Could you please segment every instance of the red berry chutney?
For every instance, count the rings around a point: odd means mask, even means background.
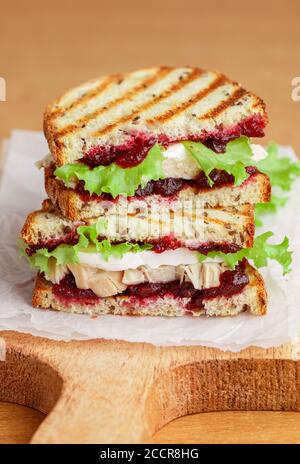
[[[234,177],[224,171],[215,169],[210,173],[210,178],[214,183],[212,187],[208,184],[208,182],[204,172],[200,172],[199,176],[195,179],[191,180],[187,180],[175,178],[170,178],[154,181],[149,181],[144,188],[139,188],[135,191],[135,195],[129,198],[129,200],[133,200],[137,198],[147,197],[149,195],[159,195],[171,200],[175,198],[178,193],[182,190],[189,187],[194,189],[195,192],[207,191],[219,187],[228,186],[232,186],[234,182]],[[94,194],[90,195],[84,188],[84,181],[79,181],[76,186],[76,191],[84,202],[92,201],[110,201],[117,202],[120,197],[113,198],[109,193],[103,193],[99,195]],[[247,180],[259,172],[255,167],[250,166],[245,168],[249,176]]]
[[[157,253],[161,253],[168,250],[174,250],[183,247],[191,249],[189,250],[197,251],[205,255],[212,251],[216,251],[226,253],[233,253],[238,251],[242,248],[234,243],[226,242],[205,242],[196,247],[188,247],[179,240],[174,237],[174,235],[168,235],[155,240],[143,243],[149,243],[154,247],[150,250]],[[25,251],[31,257],[39,248],[46,248],[49,252],[55,249],[59,244],[67,244],[74,245],[78,243],[78,236],[75,229],[72,234],[66,236],[59,239],[52,239],[46,242],[41,240],[38,244],[28,246]],[[99,236],[98,238],[99,242],[107,237]],[[142,246],[141,242],[131,241],[131,243],[137,243]],[[114,242],[114,244],[124,243],[122,242]]]
[[[64,236],[59,238],[53,238],[46,241],[40,240],[37,244],[28,246],[25,250],[28,256],[32,256],[38,249],[45,248],[50,252],[54,250],[57,246],[61,244],[65,244],[74,245],[78,243],[77,225],[72,230],[70,227],[66,227],[66,232]]]
[[[220,286],[201,290],[196,290],[191,283],[185,282],[179,285],[178,281],[174,281],[166,283],[147,283],[129,286],[122,295],[132,298],[132,304],[137,302],[141,305],[145,304],[150,297],[152,300],[159,297],[168,296],[176,298],[191,298],[187,306],[187,311],[204,309],[204,301],[218,297],[228,297],[241,292],[245,286],[249,283],[249,279],[246,273],[246,267],[247,261],[243,260],[233,271],[228,270],[223,272],[220,277]],[[52,291],[55,296],[66,305],[74,303],[81,304],[96,304],[102,299],[95,295],[93,291],[89,289],[85,290],[77,288],[74,277],[69,273],[59,284],[53,285]]]
[[[218,153],[224,152],[228,142],[237,138],[243,135],[250,137],[260,137],[264,136],[264,130],[266,123],[265,118],[259,114],[254,114],[228,129],[220,127],[215,131],[211,133],[203,133],[200,135],[189,135],[180,139],[171,139],[164,135],[155,136],[144,133],[136,133],[129,135],[128,140],[124,144],[115,146],[113,145],[100,145],[94,147],[86,153],[80,161],[92,167],[100,165],[106,166],[114,162],[123,168],[127,168],[135,166],[141,163],[145,158],[150,148],[157,142],[165,146],[171,143],[178,142],[181,140],[187,140],[200,141],[213,150]]]
[[[189,248],[189,249],[206,255],[210,252],[215,251],[226,253],[234,253],[240,250],[241,247],[233,243],[225,242],[209,242],[201,243],[197,248],[187,247],[172,235],[168,235],[156,240],[150,242],[154,247],[150,250],[157,253],[161,253],[170,250],[174,250],[181,247]]]

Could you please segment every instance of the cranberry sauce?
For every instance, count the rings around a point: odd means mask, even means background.
[[[206,191],[211,189],[228,185],[233,185],[234,181],[234,177],[224,171],[220,170],[214,169],[209,176],[214,183],[212,187],[209,184],[204,172],[201,172],[197,178],[192,180],[186,180],[174,178],[168,178],[161,180],[148,182],[144,188],[139,188],[135,193],[135,197],[144,197],[148,195],[156,194],[165,197],[171,197],[177,194],[181,190],[188,187],[192,188],[197,192]],[[258,172],[255,167],[250,166],[245,169],[250,176]]]
[[[161,180],[153,181],[149,181],[144,188],[139,188],[135,191],[135,195],[128,198],[131,200],[138,198],[146,197],[150,195],[161,195],[162,197],[170,199],[175,198],[178,193],[182,190],[189,187],[193,188],[197,193],[220,187],[233,185],[234,180],[233,176],[223,171],[214,169],[211,173],[210,176],[214,183],[212,187],[208,184],[206,176],[202,171],[197,178],[192,180],[186,180],[174,178],[168,178]],[[95,194],[90,195],[84,188],[84,184],[83,181],[79,181],[75,189],[83,201],[87,202],[92,200],[97,201],[108,201],[117,202],[119,197],[113,198],[109,193],[103,193],[99,196]],[[255,167],[250,166],[246,168],[246,170],[250,177],[255,175],[258,171]]]
[[[167,250],[174,250],[183,246],[183,245],[174,235],[170,234],[170,235],[162,237],[156,240],[151,241],[152,246],[154,247],[150,250],[157,253],[161,253]]]
[[[249,282],[249,278],[245,271],[246,260],[238,265],[234,271],[225,271],[220,277],[220,283],[219,287],[214,287],[206,289],[196,291],[191,298],[190,302],[187,309],[190,310],[199,310],[204,308],[204,301],[218,297],[228,297],[240,293]]]
[[[266,123],[265,118],[259,114],[255,114],[245,119],[228,129],[224,129],[221,125],[216,131],[209,133],[205,132],[200,135],[195,135],[191,134],[179,139],[173,139],[163,135],[155,136],[138,132],[130,135],[126,143],[117,146],[111,145],[103,145],[95,146],[86,153],[80,161],[92,167],[100,165],[106,166],[114,162],[123,168],[134,167],[143,161],[151,147],[157,142],[163,145],[167,145],[182,140],[187,140],[200,141],[213,150],[218,153],[224,152],[228,142],[244,135],[251,137],[260,137],[264,136],[264,130]]]
[[[201,253],[206,255],[212,251],[216,251],[226,253],[234,253],[240,250],[241,247],[233,243],[225,242],[206,242],[196,247],[188,247],[183,243],[176,238],[171,234],[160,238],[159,239],[150,241],[153,246],[151,250],[157,253],[161,253],[168,250],[173,250],[177,249],[181,247],[189,248],[191,250],[197,251]]]
[[[135,240],[130,241],[141,245],[148,243],[152,245],[151,251],[158,253],[158,254],[168,250],[174,250],[183,247],[196,251],[206,255],[212,251],[216,251],[226,253],[233,253],[238,251],[242,248],[233,243],[227,242],[208,242],[202,243],[198,246],[191,247],[187,247],[186,244],[177,239],[173,234],[172,234],[147,242],[140,242]],[[40,242],[36,245],[32,245],[26,248],[26,253],[31,257],[39,248],[47,248],[48,251],[51,251],[61,244],[69,244],[74,245],[78,243],[78,236],[74,230],[73,233],[59,239],[52,239],[46,242]],[[98,236],[99,241],[106,239],[106,236]],[[117,241],[113,244],[118,244],[123,243],[122,241]]]
[[[80,161],[92,167],[100,165],[107,166],[113,162],[114,162],[123,168],[127,168],[135,166],[141,163],[145,158],[148,152],[156,142],[156,139],[145,134],[138,133],[131,137],[126,144],[114,146],[112,145],[108,145],[98,146],[91,149]]]
[[[206,255],[210,252],[216,251],[224,253],[234,253],[240,250],[241,248],[240,246],[233,243],[225,242],[208,242],[201,244],[198,248],[197,246],[197,251],[205,255]]]
[[[28,246],[25,251],[30,256],[31,256],[39,249],[43,248],[47,248],[49,252],[54,250],[58,245],[62,244],[66,244],[75,245],[78,241],[78,235],[76,231],[76,227],[75,229],[67,230],[70,229],[68,226],[65,229],[65,235],[60,238],[55,238],[44,241],[40,240],[37,244]]]
[[[133,298],[132,302],[137,302],[142,305],[145,301],[145,299],[169,296],[176,298],[190,298],[187,308],[188,311],[193,310],[193,311],[203,309],[203,301],[223,296],[228,297],[234,294],[240,293],[248,283],[249,279],[245,271],[247,261],[243,260],[233,271],[228,270],[222,273],[220,277],[220,286],[201,290],[196,290],[190,282],[185,282],[179,285],[178,281],[174,281],[166,283],[147,283],[129,286],[121,295]],[[74,277],[70,273],[58,284],[53,285],[52,291],[55,296],[66,305],[74,303],[85,304],[95,304],[102,299],[95,295],[93,291],[89,289],[77,289]]]
[[[190,310],[198,310],[203,309],[203,301],[223,296],[227,297],[237,293],[241,292],[248,283],[249,279],[245,271],[246,261],[244,260],[232,271],[228,270],[222,273],[220,277],[220,286],[206,289],[198,290],[189,282],[185,282],[180,285],[179,286],[178,281],[174,281],[166,283],[147,283],[129,286],[123,294],[133,296],[142,303],[144,298],[158,297],[162,297],[166,295],[170,295],[176,298],[190,298],[187,309]]]
[[[144,188],[138,188],[135,193],[135,197],[143,197],[154,194],[164,196],[166,197],[175,195],[178,192],[185,186],[185,182],[183,179],[171,178],[166,178],[166,179],[154,181],[149,181]]]
[[[76,286],[75,280],[72,274],[67,274],[64,278],[59,284],[53,284],[52,291],[55,296],[66,305],[74,303],[85,304],[95,304],[101,299],[90,289],[78,289]]]
[[[218,153],[223,153],[226,148],[226,144],[230,141],[235,139],[243,135],[250,137],[264,137],[264,130],[266,122],[260,114],[256,114],[243,120],[238,124],[229,130],[223,131],[221,129],[213,134],[208,136],[203,142],[207,147],[213,150]]]

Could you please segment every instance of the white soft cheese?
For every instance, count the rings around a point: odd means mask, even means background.
[[[181,143],[173,143],[175,144],[170,144],[163,153],[163,157],[169,159],[190,159],[190,157],[183,144]]]
[[[163,168],[165,176],[168,177],[188,179],[192,179],[196,178],[201,170],[201,168],[198,163],[187,151],[182,143],[175,143],[169,145],[163,153],[164,160],[163,163]],[[258,144],[250,144],[251,149],[253,154],[252,158],[255,163],[263,159],[267,156],[267,152],[264,147]]]
[[[266,149],[262,146],[258,144],[250,144],[250,145],[253,155],[252,157],[253,161],[258,162],[267,157],[268,153]]]
[[[187,151],[182,143],[172,143],[163,152],[163,167],[164,175],[167,177],[179,178],[188,180],[197,178],[201,169],[198,163]],[[250,144],[253,155],[253,161],[257,162],[263,159],[267,156],[267,152],[264,147],[258,144]],[[53,161],[51,155],[47,155],[44,159],[36,163],[36,164],[39,169],[48,165]],[[75,188],[77,182],[69,182],[68,187]],[[147,181],[147,178],[142,180]]]
[[[146,266],[150,268],[155,269],[163,265],[169,265],[174,266],[192,264],[198,263],[198,255],[197,251],[189,250],[185,248],[179,248],[175,250],[170,250],[160,253],[156,253],[152,251],[145,251],[136,253],[132,252],[127,253],[120,259],[113,257],[109,257],[107,261],[103,258],[101,254],[81,252],[78,253],[79,263],[84,265],[103,270],[112,271],[118,271],[130,269],[136,269],[141,266]],[[222,262],[222,260],[215,258],[208,258],[207,261],[212,262]]]
[[[191,160],[191,157],[186,149],[182,143],[175,143],[169,145],[163,153],[163,157],[167,159],[171,159],[184,160],[188,162]],[[262,145],[256,144],[250,144],[251,149],[253,154],[252,159],[257,162],[265,158],[268,154],[266,150]]]
[[[176,143],[169,145],[163,153],[164,160],[163,161],[163,169],[165,177],[179,178],[186,179],[186,180],[195,178],[199,175],[200,169],[198,162],[188,153],[182,143]]]

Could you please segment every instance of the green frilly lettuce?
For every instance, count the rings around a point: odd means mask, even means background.
[[[198,163],[204,172],[210,185],[213,186],[213,182],[209,176],[212,170],[216,169],[224,171],[233,176],[235,185],[241,185],[242,183],[248,176],[245,168],[248,166],[253,165],[252,154],[249,139],[245,135],[227,143],[225,153],[216,153],[212,150],[208,148],[203,144],[199,142],[193,142],[187,141],[182,143],[190,154]]]
[[[278,145],[272,142],[267,146],[268,156],[264,159],[256,163],[252,160],[252,152],[249,137],[243,136],[227,143],[225,153],[216,153],[200,142],[186,141],[182,142],[190,156],[196,160],[205,174],[210,185],[213,186],[213,182],[210,176],[211,170],[218,169],[224,171],[233,176],[235,185],[241,185],[248,176],[246,166],[256,165],[259,170],[270,177],[271,185],[278,187],[285,191],[290,190],[296,177],[300,175],[300,163],[292,161],[289,157],[280,157],[278,153]],[[133,196],[138,187],[143,187],[151,180],[165,179],[163,168],[163,148],[156,143],[149,151],[144,161],[135,167],[123,169],[115,163],[105,166],[99,166],[91,168],[82,163],[69,164],[56,168],[54,174],[69,187],[71,181],[84,181],[85,190],[92,194],[110,193],[114,198],[120,195]],[[269,212],[274,211],[283,204],[274,197],[271,202],[271,206],[267,207]],[[259,205],[257,209],[258,213],[265,212],[264,208]]]
[[[86,165],[81,163],[69,164],[56,168],[54,175],[63,180],[67,187],[73,179],[84,181],[85,188],[90,194],[94,193],[98,195],[102,193],[110,193],[114,198],[121,194],[129,196],[133,196],[138,187],[143,187],[151,180],[158,180],[164,178],[163,167],[163,149],[156,143],[149,151],[145,159],[141,163],[133,167],[124,169],[112,162],[109,166],[98,166],[91,169]]]
[[[270,179],[272,187],[280,187],[283,191],[287,191],[291,190],[294,181],[296,177],[300,176],[300,162],[296,162],[292,160],[288,157],[279,156],[279,147],[275,142],[270,142],[267,147],[268,156],[257,163],[257,168],[262,172],[268,175]]]
[[[289,241],[286,236],[280,244],[271,244],[267,243],[268,239],[273,236],[273,233],[269,231],[260,235],[255,238],[253,247],[242,249],[234,253],[210,252],[206,255],[199,253],[199,261],[202,262],[208,257],[215,258],[221,258],[230,269],[234,269],[237,264],[244,258],[253,261],[254,265],[258,268],[267,266],[268,259],[276,260],[282,267],[284,275],[291,271],[292,256],[292,252],[288,250],[289,246]]]
[[[195,159],[203,170],[211,187],[213,183],[209,176],[213,169],[219,169],[233,175],[235,185],[240,185],[248,177],[246,166],[256,165],[259,170],[269,176],[272,187],[278,187],[284,191],[289,191],[296,177],[300,175],[300,163],[292,161],[289,157],[280,157],[278,147],[275,143],[270,143],[267,148],[268,157],[254,164],[249,138],[242,136],[227,144],[225,153],[218,154],[201,143],[188,141],[182,142],[190,156]],[[138,187],[143,187],[151,180],[164,179],[163,164],[163,149],[157,143],[149,151],[147,156],[142,163],[135,167],[124,169],[113,163],[108,166],[98,166],[92,169],[83,164],[71,164],[60,167],[55,170],[55,175],[62,179],[67,186],[72,180],[82,180],[87,191],[91,194],[110,193],[114,198],[120,194],[133,196]],[[50,253],[45,249],[40,249],[29,258],[33,266],[47,273],[49,269],[49,259],[54,257],[59,265],[78,261],[78,251],[82,249],[101,253],[107,260],[109,256],[121,257],[128,251],[138,252],[152,247],[148,244],[140,245],[131,243],[111,244],[109,240],[99,241],[97,237],[105,232],[105,227],[103,223],[99,222],[92,226],[82,226],[78,227],[79,242],[74,246],[61,244]],[[289,243],[287,237],[278,245],[268,244],[267,240],[272,236],[272,232],[266,232],[255,239],[253,248],[244,249],[237,252],[227,254],[216,252],[209,252],[208,257],[221,257],[230,268],[234,268],[238,262],[245,258],[253,261],[256,267],[261,267],[266,265],[268,258],[278,261],[282,266],[284,274],[290,271],[291,259],[291,253],[288,249]],[[266,213],[274,213],[287,202],[288,198],[272,195],[271,202],[256,205],[256,225],[262,225],[261,216]],[[205,255],[198,254],[200,261],[207,259]]]
[[[65,185],[70,185],[70,181],[76,180],[80,180],[84,182],[85,188],[90,194],[94,193],[99,195],[103,192],[111,194],[114,198],[120,194],[129,196],[133,196],[138,187],[143,187],[151,180],[157,180],[166,178],[163,171],[163,148],[156,143],[149,151],[144,161],[135,167],[123,169],[114,162],[108,166],[98,166],[91,169],[86,165],[81,163],[69,164],[56,168],[54,174],[64,181]],[[218,154],[204,145],[200,142],[182,142],[190,156],[195,159],[203,170],[211,187],[214,182],[210,179],[209,175],[213,169],[219,169],[233,175],[235,180],[235,185],[240,185],[248,176],[245,168],[253,163],[251,158],[252,154],[249,139],[243,136],[228,143],[224,154]]]
[[[78,227],[77,231],[79,238],[76,245],[64,244],[58,245],[53,251],[49,251],[45,248],[40,248],[30,256],[25,251],[27,246],[22,239],[19,243],[21,254],[27,258],[33,268],[37,268],[41,272],[43,272],[48,275],[50,271],[49,265],[51,259],[55,259],[57,265],[63,265],[75,263],[79,262],[78,253],[80,251],[95,253],[96,252],[102,255],[103,259],[107,260],[111,257],[121,259],[125,253],[132,252],[139,252],[151,249],[153,247],[150,243],[136,244],[138,243],[124,242],[115,244],[111,243],[109,239],[98,240],[98,236],[103,234],[106,229],[106,223],[103,219],[99,219],[95,224],[87,226],[82,226]]]
[[[262,172],[269,176],[272,188],[276,188],[279,190],[287,192],[291,190],[294,181],[300,174],[300,162],[296,162],[287,157],[283,157],[279,156],[279,148],[277,144],[273,142],[270,142],[267,147],[268,156],[257,163],[257,168]],[[259,226],[263,225],[262,216],[265,214],[276,213],[280,207],[283,207],[289,198],[272,194],[270,203],[258,203],[255,207],[255,218],[256,226]]]

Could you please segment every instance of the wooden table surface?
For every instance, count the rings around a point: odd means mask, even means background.
[[[237,1],[204,2],[197,0],[183,2],[175,0],[144,2],[134,0],[109,2],[90,0],[83,2],[54,0],[43,5],[38,1],[28,0],[24,2],[1,0],[0,52],[0,76],[6,79],[7,93],[6,102],[0,102],[0,138],[8,136],[12,128],[35,129],[40,130],[42,126],[42,114],[46,104],[69,87],[107,72],[123,71],[159,64],[191,64],[222,71],[262,97],[267,103],[270,119],[267,137],[283,144],[291,144],[300,152],[299,128],[300,116],[300,102],[294,102],[291,97],[293,77],[300,76],[300,37],[299,33],[300,3],[296,0],[287,2],[253,0],[249,3]],[[300,443],[300,413],[250,412],[227,412],[223,413],[209,413],[181,418],[168,425],[153,438],[155,443]],[[21,406],[4,403],[0,405],[0,443],[26,443],[43,418],[42,414]]]

